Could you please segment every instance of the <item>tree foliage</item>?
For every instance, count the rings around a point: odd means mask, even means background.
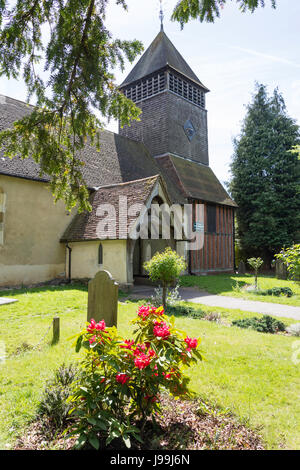
[[[229,0],[180,0],[178,3],[173,12],[172,19],[179,22],[182,27],[192,19],[197,19],[201,22],[214,22],[220,15],[220,11],[225,7],[226,3],[229,3]],[[242,12],[250,11],[252,14],[258,7],[264,7],[267,2],[264,0],[235,0],[237,4]],[[276,0],[268,0],[274,9],[276,6]]]
[[[254,271],[255,275],[255,287],[257,290],[258,286],[258,280],[257,282],[258,276],[258,271],[261,266],[262,266],[263,262],[263,260],[259,257],[257,258],[249,258],[247,261],[250,266]]]
[[[115,118],[120,120],[121,125],[127,124],[139,116],[140,110],[118,90],[112,71],[117,67],[123,68],[125,58],[132,62],[142,49],[140,41],[124,41],[113,39],[105,24],[105,14],[108,0],[46,0],[42,2],[37,0],[17,0],[12,8],[9,1],[0,0],[0,76],[4,75],[8,78],[18,78],[22,75],[28,90],[28,98],[35,96],[36,105],[29,114],[15,123],[13,128],[3,131],[0,135],[0,147],[4,147],[6,156],[20,155],[24,158],[31,156],[40,165],[41,171],[51,176],[51,186],[56,198],[63,198],[70,209],[78,200],[82,208],[87,207],[88,194],[82,176],[83,164],[80,153],[87,141],[99,146],[99,139],[102,122],[96,112],[107,118]],[[120,7],[127,8],[125,0],[115,0]]]
[[[167,288],[174,283],[179,276],[186,268],[186,263],[183,257],[177,254],[177,252],[169,247],[167,247],[164,252],[160,253],[158,252],[152,257],[150,261],[144,263],[144,268],[149,274],[150,279],[155,282],[157,281],[161,282],[162,286],[162,302],[165,309],[167,305]]]
[[[118,90],[113,72],[116,67],[123,69],[125,58],[132,62],[142,50],[142,45],[138,40],[130,41],[114,39],[105,24],[105,17],[108,0],[15,0],[0,0],[0,75],[9,78],[23,78],[28,92],[28,100],[34,97],[36,106],[29,110],[28,115],[15,123],[13,128],[0,132],[0,147],[9,158],[19,155],[23,158],[32,157],[39,165],[42,173],[50,176],[51,189],[56,199],[64,199],[67,207],[71,209],[78,201],[80,209],[89,208],[88,193],[82,174],[84,164],[80,155],[87,141],[99,149],[100,143],[100,130],[103,125],[102,117],[119,119],[121,126],[139,117],[140,110]],[[219,16],[220,10],[228,0],[182,0],[177,3],[173,15],[173,20],[179,21],[181,25],[194,18],[210,22]],[[242,11],[253,11],[260,6],[264,6],[264,0],[236,0]],[[114,0],[122,9],[127,10],[127,0]],[[275,7],[275,0],[270,0],[271,4]]]
[[[296,238],[299,227],[300,200],[299,189],[299,162],[296,154],[290,150],[299,143],[299,128],[293,119],[288,116],[282,95],[276,89],[272,96],[268,96],[265,85],[258,85],[252,102],[248,105],[240,136],[234,142],[234,154],[231,167],[232,179],[230,187],[232,196],[238,204],[237,217],[237,226],[238,236],[242,250],[246,256],[260,255],[267,261],[284,246],[290,246]]]
[[[281,250],[282,251],[274,256],[279,260],[283,262],[287,265],[287,268],[290,278],[294,280],[299,282],[300,280],[300,244],[294,244],[294,245]]]

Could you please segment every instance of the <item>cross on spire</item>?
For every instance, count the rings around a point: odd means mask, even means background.
[[[159,16],[161,23],[161,31],[163,31],[163,21],[164,17],[162,4],[162,0],[160,0],[160,12]]]

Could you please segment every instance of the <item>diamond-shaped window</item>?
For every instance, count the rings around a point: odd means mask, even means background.
[[[184,129],[185,133],[191,142],[196,133],[195,129],[191,121],[189,120],[187,120],[184,125]]]

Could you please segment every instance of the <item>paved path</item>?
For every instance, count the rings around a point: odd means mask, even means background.
[[[2,297],[0,297],[0,305],[5,305],[11,303],[19,301],[16,299],[14,299]]]
[[[266,302],[247,300],[239,298],[211,294],[192,287],[179,288],[179,293],[182,299],[183,300],[199,304],[202,304],[215,307],[220,307],[232,309],[239,309],[245,311],[289,318],[292,318],[300,321],[300,307]],[[154,293],[154,288],[149,286],[135,285],[130,296],[136,298],[140,298],[151,297]]]

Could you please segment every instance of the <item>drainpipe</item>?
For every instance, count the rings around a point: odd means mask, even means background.
[[[72,282],[71,281],[71,255],[72,249],[68,244],[67,242],[66,247],[69,251],[68,264],[68,283]]]

